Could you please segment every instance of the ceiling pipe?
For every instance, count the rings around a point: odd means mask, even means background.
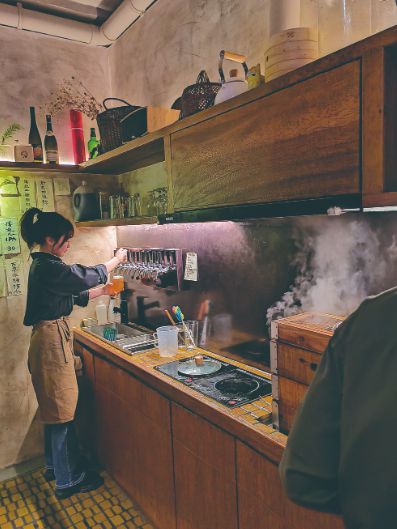
[[[156,0],[124,0],[121,4],[103,24],[99,27],[95,25],[68,19],[23,8],[21,3],[16,6],[5,4],[0,4],[0,25],[7,26],[67,39],[84,43],[91,45],[104,46],[108,46],[114,43],[122,33],[146,11]]]

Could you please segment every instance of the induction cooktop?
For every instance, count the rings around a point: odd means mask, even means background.
[[[230,408],[234,408],[254,401],[261,397],[271,394],[272,390],[270,381],[228,363],[221,361],[222,366],[220,370],[214,373],[208,375],[192,376],[182,374],[178,370],[182,363],[191,360],[192,357],[179,361],[175,361],[160,365],[155,367],[155,369],[165,374],[191,388],[205,395]],[[203,355],[204,360],[213,358]]]

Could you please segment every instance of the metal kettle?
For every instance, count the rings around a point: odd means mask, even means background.
[[[215,105],[234,97],[248,90],[248,84],[246,80],[248,71],[248,68],[246,62],[246,56],[223,50],[220,53],[218,68],[222,84],[222,85],[215,99]],[[244,79],[238,78],[237,75],[237,69],[230,70],[230,79],[226,81],[223,69],[223,63],[224,59],[239,63],[242,65],[244,72]]]

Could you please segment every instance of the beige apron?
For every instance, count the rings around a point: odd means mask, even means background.
[[[70,422],[74,419],[78,397],[78,390],[76,370],[81,368],[81,360],[73,354],[72,339],[69,321],[66,317],[60,319],[40,322],[33,327],[32,335],[28,354],[29,364],[33,384],[38,402],[42,422],[50,424]]]

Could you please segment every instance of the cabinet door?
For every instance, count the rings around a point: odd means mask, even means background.
[[[175,529],[175,500],[173,470],[173,458],[171,436],[170,402],[154,390],[149,388],[129,374],[96,356],[95,362],[97,406],[98,438],[102,460],[111,474],[156,525],[162,529]]]
[[[360,65],[358,60],[344,65],[188,128],[177,132],[171,137],[174,210],[179,211],[218,206],[269,202],[346,194],[359,193],[360,127]]]
[[[177,524],[178,529],[237,529],[237,505],[235,471],[235,446],[233,438],[204,420],[181,407],[172,403],[172,414],[176,502]]]
[[[239,529],[286,529],[284,517],[285,507],[285,499],[278,474],[277,466],[242,443],[237,440],[237,475],[238,497]]]
[[[343,529],[344,525],[340,517],[304,509],[295,505],[287,499],[282,489],[277,466],[241,442],[237,441],[237,473],[238,495],[239,529]]]
[[[95,421],[95,385],[94,362],[94,358],[93,354],[79,343],[74,341],[74,353],[82,358],[83,368],[83,377],[78,377],[79,393],[79,397],[75,420],[75,424],[78,431],[79,438],[86,451],[94,456],[95,454],[95,432],[96,428]]]

